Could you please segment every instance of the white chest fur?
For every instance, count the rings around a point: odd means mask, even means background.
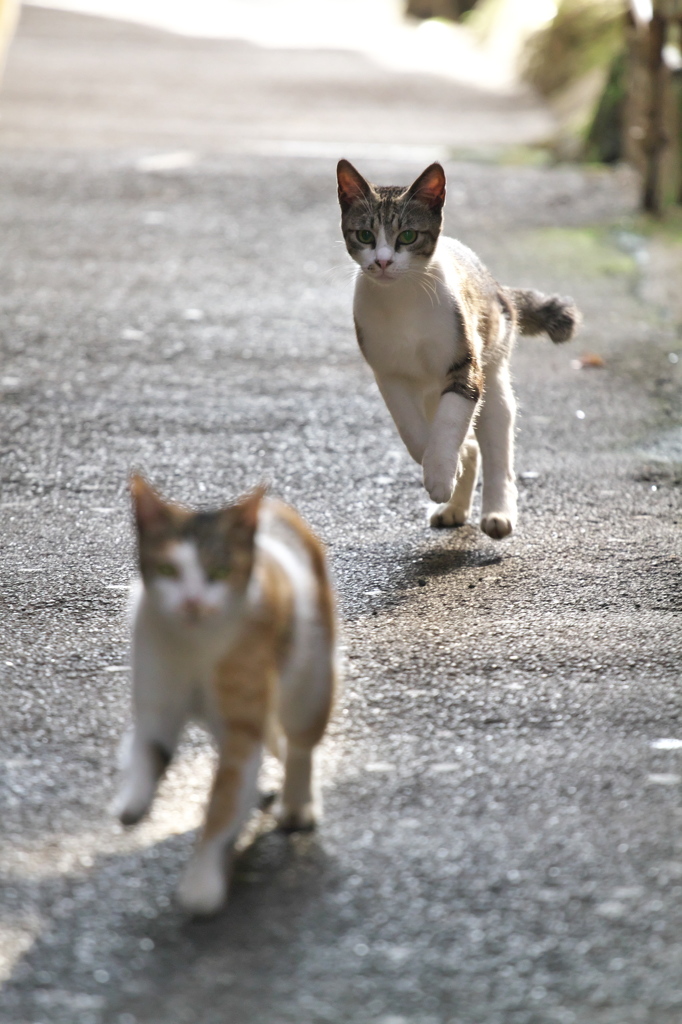
[[[460,344],[453,292],[439,265],[431,264],[428,272],[408,274],[389,283],[376,282],[359,273],[356,283],[354,302],[354,316],[361,335],[364,356],[378,377],[399,377],[424,387],[434,380],[440,382],[459,352]]]

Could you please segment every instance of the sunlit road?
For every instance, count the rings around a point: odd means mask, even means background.
[[[397,109],[368,97],[354,77],[372,75],[390,97],[390,73],[351,55],[309,53],[311,64],[257,51],[247,70],[267,100],[281,113],[267,132],[246,100],[217,93],[221,55],[237,59],[242,44],[197,41],[31,9],[10,60],[0,111],[0,241],[2,652],[0,957],[4,974],[0,1018],[6,1024],[678,1024],[682,1015],[682,699],[680,687],[680,344],[674,311],[646,301],[649,285],[628,253],[633,237],[605,229],[626,219],[636,196],[628,174],[475,164],[446,159],[459,143],[456,109],[446,132],[448,83],[429,107],[433,80],[414,80]],[[173,902],[173,890],[192,845],[211,769],[211,751],[199,731],[191,731],[148,822],[126,833],[107,814],[116,778],[116,745],[128,718],[125,594],[133,569],[125,480],[132,465],[144,469],[166,494],[188,501],[217,504],[264,478],[305,514],[327,542],[340,597],[345,685],[321,761],[326,817],[315,836],[283,837],[263,817],[239,861],[229,909],[209,924],[188,922]],[[521,514],[517,535],[497,545],[472,526],[450,533],[429,531],[420,475],[401,446],[352,336],[348,268],[339,237],[333,175],[337,140],[375,180],[408,182],[429,152],[444,149],[449,180],[448,229],[476,248],[503,282],[572,294],[585,312],[585,329],[570,351],[529,339],[515,353]],[[469,93],[480,114],[481,146],[514,130],[508,99]],[[386,154],[365,147],[359,125],[383,125]],[[331,115],[321,117],[312,67],[323,73]],[[573,369],[581,352],[602,355],[604,368]],[[178,55],[191,53],[186,90],[178,92]],[[304,65],[311,102],[296,120]],[[283,144],[306,141],[309,155],[296,155]],[[281,69],[299,82],[285,95]]]

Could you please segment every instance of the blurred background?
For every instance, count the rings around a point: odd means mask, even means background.
[[[644,179],[642,205],[656,211],[679,202],[682,191],[682,54],[680,50],[680,8],[676,0],[499,0],[224,0],[201,0],[190,5],[159,0],[62,0],[41,6],[27,4],[2,108],[0,140],[9,145],[42,130],[41,142],[67,146],[85,131],[93,145],[151,144],[150,129],[218,148],[292,152],[329,141],[361,142],[370,147],[398,143],[381,113],[387,102],[400,113],[402,141],[408,145],[429,144],[454,154],[515,155],[515,159],[566,159],[614,163],[625,158],[636,167]],[[430,110],[424,111],[395,75],[428,74],[469,89],[455,106],[452,94],[432,89]],[[6,51],[17,21],[20,0],[2,0],[0,19],[2,46]],[[164,52],[144,30],[155,29],[178,36],[177,49]],[[195,63],[190,39],[216,41]],[[47,118],[42,99],[47,89],[56,118]],[[139,115],[156,118],[140,138]],[[96,57],[87,44],[89,35],[106,49]],[[58,51],[46,44],[53,28],[61,38]],[[40,81],[29,74],[33,60],[40,60]],[[193,86],[204,91],[203,103],[192,99]],[[97,102],[98,114],[88,123],[88,106]],[[476,91],[488,93],[488,103],[476,102]],[[217,41],[232,40],[229,53]],[[182,52],[188,57],[178,75]]]

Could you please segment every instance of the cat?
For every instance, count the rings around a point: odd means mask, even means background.
[[[570,340],[580,324],[580,315],[572,299],[499,286],[470,248],[441,234],[447,181],[441,164],[433,163],[408,187],[374,186],[345,159],[337,167],[338,195],[342,216],[341,223],[347,251],[359,267],[355,277],[354,320],[359,348],[373,371],[383,399],[412,458],[422,466],[425,489],[437,506],[430,519],[432,527],[462,526],[470,518],[480,453],[483,471],[481,529],[491,538],[500,539],[512,533],[517,520],[517,493],[513,464],[515,403],[509,374],[509,357],[517,331],[526,336],[546,332],[555,343]]]
[[[281,827],[290,830],[313,827],[317,810],[312,781],[312,752],[323,736],[331,711],[335,686],[335,609],[322,544],[293,509],[258,490],[215,512],[196,512],[163,499],[141,475],[133,474],[130,484],[138,541],[140,577],[133,596],[132,664],[134,727],[124,747],[124,776],[113,810],[125,825],[135,824],[147,811],[187,719],[198,718],[211,732],[218,746],[218,762],[202,835],[179,888],[179,903],[195,914],[214,914],[226,900],[232,847],[242,824],[257,802],[257,777],[265,743],[284,760],[284,785],[274,812]]]

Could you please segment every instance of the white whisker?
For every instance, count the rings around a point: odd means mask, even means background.
[[[358,268],[354,261],[333,265],[322,272],[322,276],[326,278],[330,278],[334,276],[348,280],[354,280],[357,274]]]

